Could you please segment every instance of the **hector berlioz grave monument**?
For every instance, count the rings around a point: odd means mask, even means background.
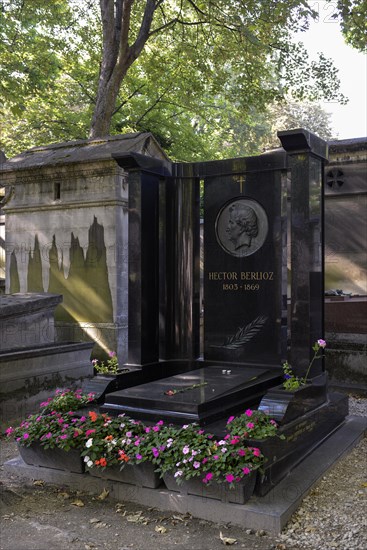
[[[125,413],[132,417],[150,421],[162,420],[179,424],[195,422],[219,433],[230,413],[242,412],[249,407],[265,411],[278,421],[283,439],[263,451],[269,459],[257,488],[258,494],[264,494],[342,422],[347,414],[347,398],[337,394],[328,394],[322,358],[314,362],[309,376],[311,380],[301,392],[286,392],[282,386],[282,363],[287,360],[297,376],[304,376],[311,359],[313,343],[323,336],[323,166],[328,153],[326,143],[304,129],[278,133],[283,149],[254,157],[190,164],[175,164],[145,158],[138,154],[114,155],[117,163],[129,173],[129,345],[128,372],[118,391],[105,394],[102,410],[114,414]],[[199,184],[204,184],[204,355],[199,359],[200,326],[199,219]]]

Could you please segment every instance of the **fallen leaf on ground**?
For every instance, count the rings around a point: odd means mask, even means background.
[[[71,505],[78,506],[76,507],[81,507],[85,506],[84,502],[82,500],[78,499],[77,499],[72,502],[71,501]]]
[[[99,523],[101,520],[97,518],[93,518],[89,520],[89,523],[93,524],[95,523]]]
[[[159,525],[155,527],[155,531],[158,533],[163,534],[167,532],[167,529],[163,526],[161,526]]]
[[[222,532],[220,532],[220,539],[224,545],[232,545],[237,543],[237,539],[227,537],[223,536]]]
[[[144,519],[141,514],[142,513],[138,513],[136,514],[127,516],[127,521],[135,523],[139,522],[144,520]]]
[[[109,493],[109,491],[105,489],[103,489],[102,493],[96,497],[99,500],[104,500],[108,497]]]
[[[363,482],[365,483],[362,483],[361,487],[362,485],[362,487],[367,488],[367,482]]]
[[[61,492],[57,494],[59,495],[58,496],[62,498],[66,499],[70,498],[70,494],[69,494],[66,492]]]
[[[33,483],[33,485],[38,486],[44,486],[44,483],[46,483],[42,480],[35,480]]]

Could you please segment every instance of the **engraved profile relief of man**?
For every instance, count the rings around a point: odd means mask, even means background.
[[[252,239],[258,235],[258,220],[255,211],[250,207],[240,203],[234,203],[229,209],[230,215],[226,231],[229,240],[233,243],[235,250],[241,249],[243,247],[250,247],[251,245]]]

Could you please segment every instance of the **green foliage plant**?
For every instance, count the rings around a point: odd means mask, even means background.
[[[108,352],[109,357],[106,362],[95,359],[92,360],[93,367],[98,374],[117,374],[119,371],[119,367],[117,355],[113,350]]]
[[[308,368],[304,377],[299,377],[295,375],[291,367],[287,361],[282,365],[285,380],[283,382],[283,386],[286,391],[292,391],[297,389],[305,385],[308,381],[308,377],[312,366],[316,358],[320,358],[323,356],[318,354],[320,350],[323,350],[327,345],[325,340],[319,339],[313,346],[314,355],[310,362]]]

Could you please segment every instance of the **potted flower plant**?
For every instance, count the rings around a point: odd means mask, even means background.
[[[242,504],[248,500],[252,494],[256,479],[256,472],[262,465],[264,458],[259,449],[244,446],[239,437],[234,437],[229,440],[216,440],[213,434],[207,433],[196,424],[190,424],[179,428],[171,427],[163,440],[161,459],[158,467],[168,489],[175,491]]]
[[[56,390],[55,396],[40,404],[40,413],[32,414],[17,427],[9,427],[6,431],[7,436],[14,437],[17,442],[20,454],[24,461],[28,464],[78,472],[84,472],[84,467],[79,454],[84,445],[84,428],[86,417],[75,414],[75,410],[83,407],[88,403],[93,403],[93,394],[85,395],[79,390],[68,390]]]
[[[151,431],[142,422],[133,420],[124,415],[112,418],[105,414],[98,414],[91,411],[86,433],[88,437],[82,454],[88,470],[91,475],[104,478],[147,487],[155,488],[161,483],[152,461],[148,462],[149,450],[147,430]]]
[[[92,363],[94,372],[94,377],[90,380],[85,382],[84,387],[86,391],[93,390],[96,395],[96,399],[98,403],[102,403],[106,394],[122,388],[127,381],[126,377],[130,371],[128,368],[121,368],[119,364],[117,355],[115,351],[109,351],[107,360],[100,360],[96,358],[92,359]],[[136,381],[134,377],[133,382]]]
[[[327,395],[327,374],[324,372],[312,378],[308,378],[312,366],[316,358],[320,358],[319,352],[326,347],[326,342],[320,339],[313,345],[314,355],[303,378],[295,375],[291,367],[287,362],[283,364],[284,380],[283,384],[270,389],[263,398],[260,404],[259,409],[275,419],[278,423],[285,424],[300,417],[310,411],[321,405],[326,401]]]
[[[304,377],[298,377],[294,374],[291,366],[286,361],[283,365],[284,380],[283,386],[286,391],[293,391],[305,386],[309,383],[309,375],[310,371],[315,359],[323,357],[319,355],[319,351],[324,349],[327,345],[325,340],[319,339],[313,346],[314,355],[309,364],[308,368]]]
[[[267,457],[267,464],[272,461],[273,457],[279,456],[283,452],[285,436],[279,431],[279,427],[276,421],[262,411],[258,410],[247,409],[244,413],[235,417],[233,416],[229,417],[226,426],[227,435],[223,438],[228,441],[234,437],[239,437],[244,445],[253,446],[259,448],[263,454]]]
[[[111,375],[113,376],[119,373],[122,369],[119,367],[117,355],[115,351],[108,351],[108,359],[105,361],[101,361],[96,358],[92,360],[92,364],[96,375],[98,374],[107,375]]]

